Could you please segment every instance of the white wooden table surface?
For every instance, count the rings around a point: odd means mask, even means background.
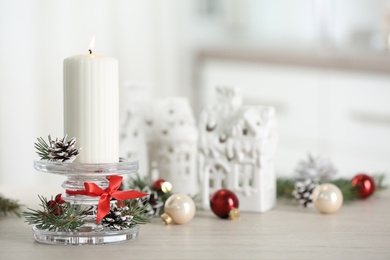
[[[126,259],[373,259],[390,259],[390,189],[378,193],[370,199],[351,203],[343,206],[337,214],[329,215],[324,215],[312,210],[305,210],[297,208],[288,203],[280,201],[272,211],[263,214],[247,213],[242,213],[239,221],[221,220],[208,211],[198,211],[194,219],[189,224],[165,226],[157,217],[151,224],[141,226],[140,235],[136,240],[117,244],[90,246],[61,246],[40,244],[34,241],[30,227],[25,223],[23,218],[7,217],[0,218],[0,259],[37,259],[41,260],[78,259],[105,259],[109,260]],[[31,188],[27,191],[0,188],[0,193],[10,198],[19,199],[21,203],[31,206],[39,202],[35,194],[41,194],[39,188]]]

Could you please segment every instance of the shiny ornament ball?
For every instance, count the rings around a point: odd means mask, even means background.
[[[62,194],[57,194],[55,197],[55,201],[60,204],[66,203],[65,202],[62,198]]]
[[[239,210],[238,212],[239,202],[237,196],[231,191],[227,189],[222,189],[217,191],[211,196],[210,201],[210,205],[211,209],[218,217],[226,219],[226,218],[237,219],[239,216]]]
[[[357,190],[358,194],[361,199],[364,199],[370,196],[374,193],[375,189],[375,183],[373,179],[369,176],[365,174],[359,174],[352,178],[351,184],[352,186],[357,188]]]
[[[166,193],[170,192],[172,189],[172,184],[169,182],[163,179],[157,179],[153,184],[153,189],[157,191],[162,191],[160,192]]]
[[[54,200],[50,200],[47,202],[47,206],[50,211],[50,213],[55,214],[53,215],[59,216],[63,214],[63,210],[61,205]]]
[[[313,194],[313,203],[314,205],[321,213],[328,214],[336,213],[340,208],[342,206],[343,200],[343,196],[340,190],[336,185],[328,183],[325,183],[320,185],[314,189]]]
[[[187,195],[182,193],[178,193],[170,196],[166,201],[164,207],[164,212],[161,216],[166,225],[172,223],[178,224],[184,224],[192,220],[195,214],[196,210],[195,204],[192,199]]]

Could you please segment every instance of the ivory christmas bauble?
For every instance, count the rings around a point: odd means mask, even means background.
[[[160,216],[167,225],[173,222],[177,224],[184,224],[190,221],[194,217],[196,210],[195,204],[191,198],[187,195],[182,193],[178,193],[170,196],[165,203],[164,210],[166,211]]]
[[[337,212],[340,208],[343,202],[343,196],[339,188],[333,184],[327,183],[320,185],[314,189],[313,194],[313,203],[316,208],[322,213],[329,214]]]

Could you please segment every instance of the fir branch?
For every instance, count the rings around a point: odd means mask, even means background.
[[[147,190],[157,192],[157,196],[161,199],[163,203],[172,195],[172,192],[164,192],[161,190],[156,190],[153,186],[152,184],[149,184],[146,177],[142,178],[138,175],[140,174],[136,174],[136,177],[133,177],[129,179],[129,183],[128,185],[130,189],[140,191],[142,192],[143,191],[147,192]]]
[[[48,137],[48,143],[41,137],[37,138],[38,142],[34,144],[36,152],[39,156],[41,160],[57,161],[66,162],[71,162],[79,155],[81,148],[75,148],[76,138],[72,138],[68,141],[66,141],[67,135],[66,135],[61,139],[56,138],[55,140],[52,140],[50,134]]]
[[[376,186],[376,190],[379,191],[388,188],[384,185],[385,175],[386,174],[378,174],[371,176],[374,180]]]
[[[327,183],[331,183],[337,186],[340,190],[343,195],[343,201],[346,203],[359,199],[358,187],[353,187],[351,183],[351,179],[341,178],[337,178],[339,179],[335,179],[322,182],[318,184]],[[292,179],[286,178],[277,178],[276,186],[277,190],[277,198],[284,198],[291,199],[293,198],[292,193],[295,183],[299,179],[291,178]],[[386,188],[383,184],[385,176],[384,174],[379,174],[381,175],[377,175],[371,176],[374,180],[376,187],[376,191],[382,190]]]
[[[351,179],[339,178],[340,179],[336,179],[328,181],[327,183],[329,183],[333,184],[338,187],[343,195],[343,202],[345,202],[345,203],[353,201],[359,199],[359,197],[358,188],[351,185]]]
[[[111,230],[119,230],[128,229],[133,227],[138,224],[145,224],[151,221],[145,215],[146,208],[141,200],[137,199],[136,200],[132,200],[118,201],[116,205],[111,208],[109,213],[102,219],[101,224],[104,228],[108,228]]]
[[[161,188],[159,189],[152,184],[148,183],[148,181],[146,177],[141,178],[137,173],[135,177],[131,177],[128,182],[128,187],[133,190],[135,190],[149,194],[149,196],[145,197],[140,200],[143,204],[145,208],[144,212],[145,212],[144,216],[150,217],[158,216],[162,213],[163,207],[166,201],[172,194],[170,191],[164,192]]]
[[[126,215],[130,215],[133,217],[131,226],[138,224],[144,224],[149,223],[151,222],[150,218],[146,217],[146,205],[143,204],[141,200],[138,199],[134,200],[127,200],[123,201],[124,205],[125,206],[129,208],[124,212]]]
[[[142,191],[144,188],[149,186],[147,182],[146,178],[141,178],[139,174],[137,173],[135,178],[133,178],[133,177],[129,179],[129,188],[132,189],[140,191]]]
[[[50,143],[51,145],[51,138],[50,134],[48,137],[49,141],[49,144],[46,141],[41,137],[37,138],[38,142],[33,144],[35,145],[34,146],[37,151],[36,152],[42,160],[50,160],[49,151],[49,149],[51,146],[52,145],[49,146]]]
[[[75,205],[66,202],[60,205],[56,205],[53,209],[48,206],[48,202],[45,197],[38,195],[41,202],[42,210],[37,210],[28,208],[29,211],[22,212],[25,218],[27,223],[31,225],[36,225],[36,227],[40,229],[45,230],[60,232],[67,232],[76,230],[85,224],[84,218],[92,214],[92,208],[85,208]],[[58,214],[57,207],[61,207],[61,214]]]
[[[10,199],[0,195],[0,214],[7,216],[8,214],[15,215],[19,217],[21,217],[21,207],[22,205],[16,200]]]
[[[293,198],[292,191],[294,190],[295,180],[291,179],[283,178],[277,178],[276,186],[277,190],[277,198],[286,198],[291,199]]]

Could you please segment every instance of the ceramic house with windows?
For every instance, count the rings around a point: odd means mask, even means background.
[[[143,129],[142,124],[142,118],[136,113],[134,109],[129,108],[126,111],[125,119],[121,126],[120,137],[120,145],[119,147],[120,155],[125,158],[137,158],[139,162],[139,169],[138,174],[142,177],[146,177],[148,172],[147,154],[146,139]]]
[[[147,140],[150,178],[152,181],[161,178],[171,182],[173,187],[172,192],[180,192],[192,195],[198,194],[199,188],[199,181],[197,171],[197,145],[198,135],[192,110],[187,99],[181,98],[171,98],[157,101],[150,105],[150,109],[145,118],[145,124],[147,136]]]
[[[274,107],[262,106],[242,106],[242,98],[237,88],[221,87],[217,90],[217,100],[216,104],[202,111],[199,120],[199,170],[202,181],[202,203],[205,208],[209,208],[209,198],[216,191],[222,188],[226,188],[232,191],[237,195],[240,204],[239,208],[243,211],[266,212],[274,206],[276,198],[276,179],[274,169],[274,158],[277,142],[277,135],[274,117]]]
[[[121,122],[120,129],[120,134],[119,153],[121,157],[128,158],[138,158],[139,166],[138,175],[143,178],[148,176],[148,160],[146,139],[146,135],[143,122],[145,107],[149,99],[149,86],[144,83],[134,83],[130,82],[125,86],[124,107],[124,115]]]

